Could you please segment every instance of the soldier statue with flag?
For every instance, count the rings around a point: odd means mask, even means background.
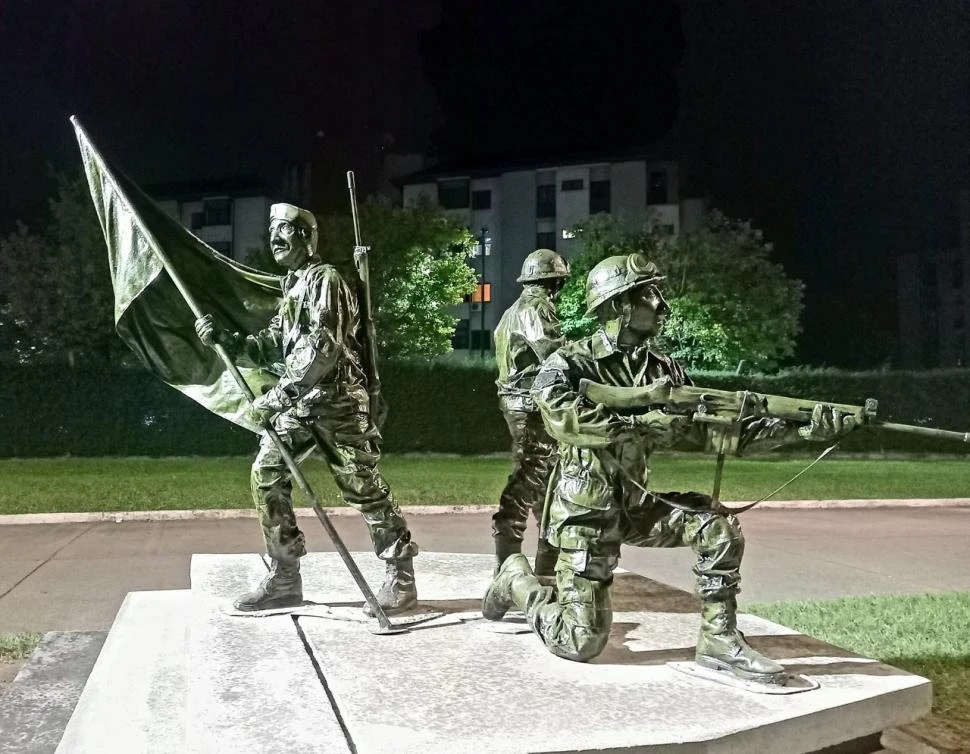
[[[283,296],[277,312],[266,328],[256,333],[240,333],[216,327],[210,314],[196,320],[196,330],[204,345],[221,345],[240,362],[277,369],[280,381],[256,399],[252,407],[254,421],[271,420],[275,430],[298,459],[320,450],[346,503],[363,513],[377,556],[387,563],[386,579],[376,598],[387,614],[407,609],[417,602],[412,559],[418,551],[389,487],[377,469],[380,435],[371,415],[364,357],[358,336],[361,317],[358,301],[334,267],[323,263],[317,254],[317,223],[312,213],[291,204],[273,204],[270,211],[269,239],[275,261],[290,271],[282,280]],[[299,559],[306,553],[304,536],[297,525],[292,504],[290,475],[276,443],[264,433],[251,473],[251,487],[271,565],[270,573],[253,591],[241,596],[234,605],[245,612],[291,606],[303,601]]]

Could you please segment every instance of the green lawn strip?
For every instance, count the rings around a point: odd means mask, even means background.
[[[742,606],[745,610],[840,647],[877,659],[930,679],[935,684],[932,723],[936,729],[963,736],[965,742],[970,742],[970,592],[906,596],[874,596],[822,601],[786,602]]]
[[[0,459],[0,513],[249,508],[249,457],[84,458],[73,457],[48,459]],[[970,497],[970,471],[965,460],[883,460],[827,459],[780,493],[776,499],[929,498]],[[389,455],[380,464],[400,505],[445,505],[496,504],[511,467],[511,460],[500,456],[470,457],[422,455]],[[721,494],[728,501],[751,500],[773,490],[806,466],[808,459],[781,458],[768,460],[728,459]],[[654,456],[650,486],[657,490],[711,490],[714,462],[710,456]],[[304,466],[312,486],[326,506],[340,505],[340,498],[326,467],[313,459]],[[298,493],[297,505],[307,504]]]
[[[42,633],[22,632],[20,633],[0,633],[0,662],[10,662],[25,659],[32,653],[42,638]]]

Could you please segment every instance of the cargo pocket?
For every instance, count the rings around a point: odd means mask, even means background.
[[[575,475],[564,473],[557,482],[555,490],[560,499],[567,503],[583,508],[597,510],[605,510],[613,505],[613,491],[610,485],[604,480],[587,474]]]

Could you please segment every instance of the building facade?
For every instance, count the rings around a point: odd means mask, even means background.
[[[265,184],[257,180],[243,179],[156,185],[148,188],[147,192],[169,214],[215,250],[237,261],[243,261],[251,250],[267,247],[267,227],[271,202]]]
[[[707,208],[705,199],[684,197],[684,161],[636,155],[621,157],[584,157],[568,161],[473,167],[449,166],[434,167],[405,177],[401,182],[405,206],[426,197],[465,223],[472,233],[486,241],[470,264],[479,275],[479,289],[457,313],[460,319],[454,342],[455,348],[492,348],[491,335],[501,315],[519,295],[522,287],[516,283],[524,258],[537,248],[551,248],[567,259],[576,254],[580,245],[572,230],[592,214],[610,212],[635,224],[651,221],[671,235],[700,226]]]
[[[970,355],[970,285],[970,190],[963,190],[959,196],[958,220],[950,235],[950,243],[930,253],[901,255],[897,261],[897,293],[900,341],[900,359],[902,367],[917,368],[967,366]]]

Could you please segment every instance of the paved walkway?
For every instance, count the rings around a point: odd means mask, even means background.
[[[192,553],[261,552],[262,544],[256,521],[249,519],[222,520],[22,525],[0,527],[0,631],[107,630],[128,591],[187,588]],[[970,591],[970,508],[890,508],[869,510],[754,510],[741,517],[748,543],[743,569],[745,602],[819,598],[884,593],[920,593],[934,591]],[[428,551],[491,552],[488,513],[412,515],[409,519],[416,540]],[[624,548],[622,567],[687,590],[692,587],[691,554],[688,550],[651,550]],[[370,550],[366,529],[358,517],[334,517],[335,526],[352,551]],[[300,520],[312,550],[333,550],[318,521]]]

